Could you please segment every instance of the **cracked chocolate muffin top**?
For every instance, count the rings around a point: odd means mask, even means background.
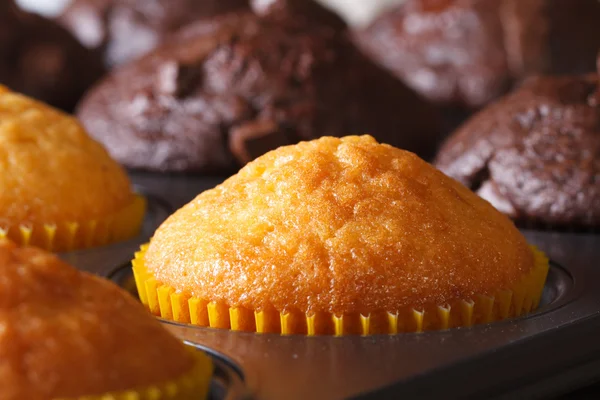
[[[362,32],[357,32],[357,42],[366,52],[424,96],[437,103],[459,104],[469,107],[479,107],[504,92],[508,84],[509,72],[502,42],[503,31],[498,14],[498,0],[408,0],[405,4],[392,9],[378,18]]]
[[[20,92],[66,111],[72,111],[74,107],[86,89],[102,75],[103,71],[101,60],[83,46],[65,30],[51,21],[37,15],[20,10],[12,1],[0,1],[0,83]]]
[[[67,8],[58,20],[68,29],[87,47],[97,49],[103,54],[105,64],[110,67],[121,64],[142,55],[155,47],[168,35],[196,20],[248,7],[248,0],[74,0]]]
[[[254,12],[241,12],[193,24],[179,33],[167,43],[141,59],[114,71],[84,99],[77,113],[90,133],[105,144],[114,157],[128,167],[167,171],[229,172],[274,148],[322,136],[340,136],[355,133],[369,133],[384,142],[416,152],[425,157],[434,155],[438,131],[435,113],[415,93],[361,55],[348,38],[343,22],[331,14],[322,11],[315,2],[309,7],[304,0],[254,1]]]
[[[600,2],[593,0],[409,0],[384,13],[365,29],[356,32],[356,40],[363,50],[428,99],[439,104],[470,108],[478,108],[501,95],[514,83],[529,75],[541,73],[585,73],[594,71],[594,57],[600,45]]]
[[[597,229],[600,225],[600,94],[597,75],[576,77],[543,77],[531,78],[518,90],[490,106],[475,116],[449,138],[442,147],[435,164],[444,172],[465,184],[522,225],[542,227],[588,229]]]

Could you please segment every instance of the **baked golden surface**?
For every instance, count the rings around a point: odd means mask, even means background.
[[[45,400],[74,397],[149,386],[173,379],[189,371],[194,363],[193,357],[178,340],[173,337],[131,296],[109,282],[88,274],[77,271],[46,252],[33,248],[20,248],[5,240],[0,241],[0,400]]]
[[[534,266],[533,254],[525,239],[509,220],[486,202],[411,153],[378,143],[369,136],[339,138],[324,138],[272,151],[249,164],[217,188],[204,192],[169,218],[157,231],[149,246],[143,262],[157,280],[180,291],[199,298],[251,309],[297,310],[308,313],[320,311],[338,314],[379,310],[393,311],[406,306],[441,305],[456,299],[467,299],[476,294],[492,294],[521,280]]]
[[[12,92],[0,84],[0,227],[31,223],[54,223],[86,221],[112,215],[133,202],[133,195],[129,181],[124,171],[108,154],[102,146],[90,138],[75,119],[44,104]]]

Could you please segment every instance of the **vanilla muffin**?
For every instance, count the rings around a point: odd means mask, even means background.
[[[547,259],[529,245],[510,220],[469,190],[411,153],[377,142],[370,136],[339,138],[328,137],[278,149],[260,157],[215,189],[204,192],[169,218],[158,230],[148,246],[136,255],[134,270],[142,300],[152,312],[165,318],[193,324],[252,331],[311,334],[390,333],[465,326],[512,317],[535,309],[539,302],[548,267]]]
[[[102,146],[90,138],[75,119],[59,111],[0,86],[0,189],[0,236],[6,236],[20,243],[36,245],[57,251],[88,247],[126,239],[135,235],[140,228],[144,212],[144,201],[134,194],[125,171],[111,158]]]
[[[36,248],[20,248],[5,239],[0,239],[0,360],[0,383],[3,400],[30,400],[85,399],[169,399],[174,400],[201,399],[206,396],[212,370],[211,360],[204,354],[193,352],[172,336],[129,295],[113,284],[98,277],[77,270],[65,264],[53,255]]]

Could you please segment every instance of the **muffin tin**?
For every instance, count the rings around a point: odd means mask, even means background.
[[[189,344],[208,351],[218,361],[211,395],[213,399],[259,398],[264,399],[407,398],[532,398],[558,394],[600,380],[600,342],[596,339],[600,324],[600,235],[586,234],[524,231],[527,238],[550,256],[552,264],[540,309],[533,314],[518,319],[473,327],[437,332],[375,336],[317,337],[265,335],[194,327],[164,322],[170,330]],[[133,240],[102,248],[63,254],[63,258],[77,267],[114,280],[123,286],[131,285],[129,261],[142,243],[146,243],[158,225],[171,213],[192,199],[199,193],[221,182],[223,178],[205,178],[177,175],[161,175],[135,172],[130,175],[137,190],[148,197],[149,209],[142,234]]]

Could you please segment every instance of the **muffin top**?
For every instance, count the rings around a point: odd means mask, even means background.
[[[493,293],[518,281],[533,268],[533,255],[524,238],[509,220],[486,202],[411,153],[377,142],[370,136],[350,136],[342,139],[327,137],[277,149],[257,159],[215,189],[204,192],[169,218],[157,231],[148,248],[144,263],[158,281],[199,298],[259,310],[344,313],[360,312],[367,313],[377,310],[394,311],[404,306],[443,304],[451,300],[470,298],[474,294]]]
[[[242,12],[192,24],[162,46],[144,57],[114,71],[84,99],[79,108],[78,115],[90,133],[104,144],[115,158],[128,167],[156,170],[209,172],[229,172],[274,148],[325,135],[340,136],[350,132],[369,132],[382,141],[414,151],[424,156],[432,156],[437,144],[438,128],[436,118],[430,106],[389,74],[367,60],[349,41],[343,21],[307,0],[253,1],[254,12]]]
[[[131,203],[134,197],[126,173],[108,154],[101,145],[90,138],[75,119],[59,111],[21,95],[11,92],[7,88],[0,86],[0,172],[0,226],[33,223],[54,223],[86,221],[113,214]]]
[[[424,96],[437,103],[456,104],[474,108],[483,105],[504,92],[510,76],[503,45],[503,32],[498,10],[499,0],[408,0],[403,4],[384,13],[363,30],[356,33],[357,41],[361,47]]]
[[[83,46],[67,31],[53,22],[40,16],[22,11],[10,0],[1,0],[0,5],[0,26],[2,30],[0,34],[0,84],[9,85],[12,89],[71,112],[85,90],[99,78],[103,72],[101,60]]]
[[[103,55],[105,64],[110,67],[121,64],[138,57],[157,46],[165,37],[182,27],[196,20],[239,9],[248,8],[248,0],[74,0],[58,19],[67,28],[87,47],[98,49]]]
[[[499,209],[520,222],[555,226],[587,228],[600,226],[600,99],[598,77],[591,75],[579,77],[540,77],[529,80],[521,88],[480,112],[453,134],[441,148],[436,164],[441,170],[475,190]]]
[[[36,248],[20,248],[5,240],[0,240],[0,343],[0,380],[3,400],[47,400],[59,398],[69,398],[144,387],[172,380],[188,372],[194,364],[193,357],[178,340],[173,337],[132,297],[113,284],[95,276],[75,270],[50,254]]]
[[[408,0],[383,13],[367,27],[356,32],[357,43],[377,61],[392,71],[418,92],[433,101],[445,105],[479,108],[501,95],[512,85],[531,75],[543,73],[565,74],[588,73],[594,71],[594,57],[600,45],[600,3],[595,0]]]

